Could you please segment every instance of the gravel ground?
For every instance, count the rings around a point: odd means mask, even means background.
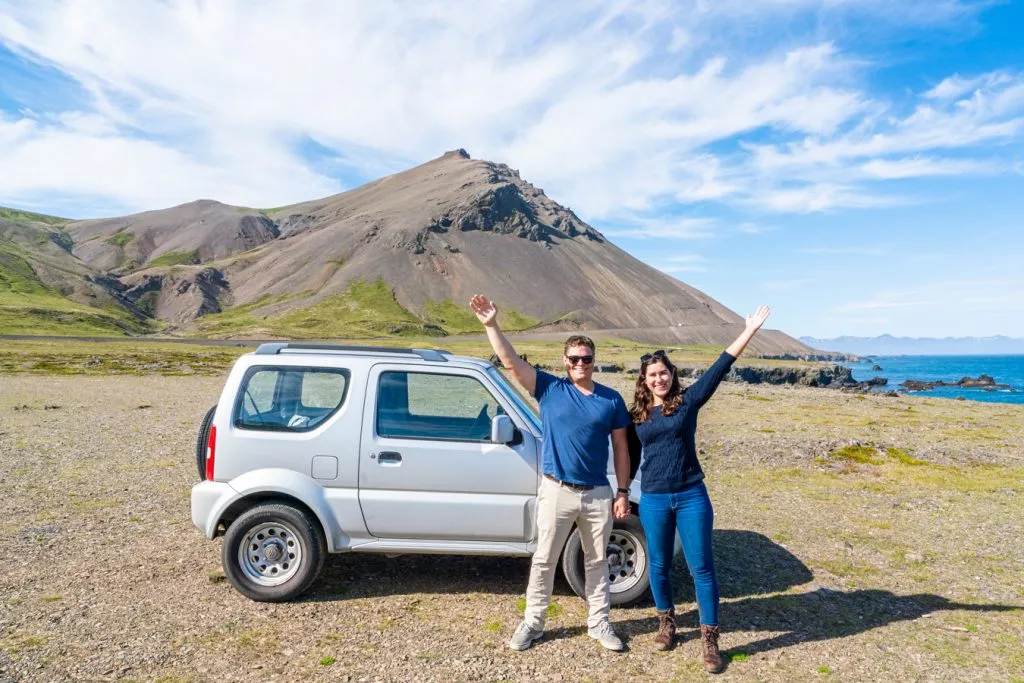
[[[530,652],[513,653],[504,645],[519,620],[529,561],[498,558],[331,556],[313,589],[299,601],[277,605],[252,603],[229,586],[219,567],[220,541],[209,541],[190,523],[189,492],[196,478],[192,450],[198,421],[220,392],[223,377],[66,377],[0,374],[0,536],[7,551],[0,579],[0,681],[158,680],[163,681],[305,680],[681,680],[706,678],[699,665],[695,608],[684,564],[676,567],[682,643],[671,653],[652,652],[655,624],[651,604],[613,611],[613,623],[630,643],[627,654],[607,653],[585,635],[585,604],[559,582],[548,633]],[[824,390],[728,385],[709,406],[702,423],[702,448],[716,512],[716,550],[723,596],[723,646],[733,658],[722,680],[1024,680],[1024,572],[1021,455],[1024,409],[1011,406],[852,396]],[[912,466],[851,464],[828,454],[851,442],[904,449],[932,464]]]

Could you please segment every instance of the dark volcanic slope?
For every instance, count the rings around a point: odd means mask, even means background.
[[[281,316],[345,293],[354,280],[388,282],[398,303],[418,315],[429,302],[453,302],[462,308],[473,293],[486,293],[504,307],[540,321],[542,330],[590,329],[622,330],[622,336],[647,342],[724,344],[734,337],[743,319],[705,294],[633,258],[505,165],[472,159],[460,149],[425,164],[332,197],[264,212],[205,201],[120,218],[77,222],[66,225],[72,252],[91,272],[112,274],[111,287],[133,307],[188,333],[194,318],[248,303],[252,316]],[[814,350],[781,333],[760,334],[754,348],[763,352],[809,353]]]
[[[237,304],[251,301],[262,295],[306,291],[324,294],[341,291],[350,280],[382,277],[394,286],[399,303],[417,311],[429,300],[452,300],[461,304],[476,292],[485,292],[500,302],[546,322],[570,315],[590,328],[664,327],[673,324],[714,325],[739,322],[740,318],[713,299],[633,258],[503,165],[469,159],[461,152],[450,152],[437,160],[333,197],[290,207],[273,215],[280,225],[280,238],[225,267]]]

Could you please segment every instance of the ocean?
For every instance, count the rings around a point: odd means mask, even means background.
[[[964,388],[957,386],[945,386],[926,391],[907,392],[911,395],[950,398],[962,397],[969,400],[1020,404],[1024,404],[1024,356],[1003,355],[999,356],[873,356],[869,362],[843,364],[853,370],[854,378],[860,382],[875,377],[888,378],[888,386],[879,388],[884,391],[894,389],[906,379],[955,382],[965,376],[976,377],[980,374],[992,375],[997,384],[1007,384],[1010,388]],[[873,365],[881,366],[882,371],[871,371]]]

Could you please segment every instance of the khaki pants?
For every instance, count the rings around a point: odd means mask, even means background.
[[[538,490],[537,509],[538,544],[533,556],[526,596],[525,622],[534,630],[543,630],[560,553],[575,523],[579,527],[585,566],[585,593],[589,605],[588,628],[609,620],[610,598],[606,551],[613,525],[611,486],[603,486],[584,492],[576,492],[544,477]]]

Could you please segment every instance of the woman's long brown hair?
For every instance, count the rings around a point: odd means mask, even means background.
[[[642,359],[638,378],[636,383],[634,401],[630,411],[633,421],[638,424],[647,421],[654,406],[654,396],[646,384],[646,373],[649,365],[662,362],[672,375],[670,389],[664,399],[662,407],[662,414],[669,417],[682,403],[683,393],[677,369],[664,352],[659,351],[645,360]]]

